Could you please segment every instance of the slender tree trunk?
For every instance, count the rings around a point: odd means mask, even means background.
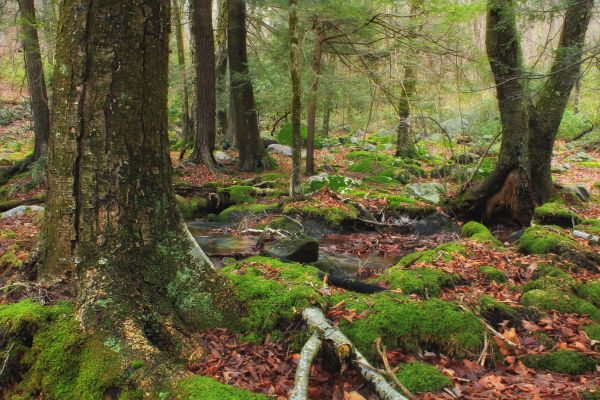
[[[580,110],[581,87],[581,74],[577,80],[576,79],[575,86],[575,95],[573,101],[574,114],[579,114]]]
[[[190,158],[194,163],[202,162],[212,170],[216,169],[217,165],[213,155],[216,137],[216,84],[214,42],[212,23],[212,0],[190,0],[190,14],[192,38],[194,49],[194,100],[195,132],[194,149]]]
[[[248,75],[248,63],[246,43],[246,6],[244,0],[228,0],[228,54],[230,73],[230,84],[234,129],[239,155],[239,169],[245,171],[252,171],[261,166],[264,155],[264,150],[259,133],[257,116],[254,106],[254,98],[252,84]]]
[[[172,171],[168,149],[167,114],[169,0],[110,1],[64,0],[62,4],[56,56],[55,92],[48,160],[48,185],[44,233],[43,263],[38,267],[38,278],[42,280],[63,280],[71,284],[76,294],[77,317],[86,330],[105,331],[136,351],[147,353],[151,349],[167,354],[176,353],[183,330],[190,327],[199,328],[223,323],[225,316],[235,318],[237,308],[229,282],[217,272],[189,233],[178,211],[172,186]],[[108,309],[102,307],[103,301],[111,301]],[[124,335],[140,339],[125,341]]]
[[[530,140],[530,150],[532,165],[532,177],[533,191],[536,198],[541,204],[546,201],[552,196],[553,186],[551,174],[551,162],[554,142],[572,89],[579,76],[581,58],[584,50],[585,38],[594,5],[594,0],[576,0],[570,2],[566,12],[562,30],[554,61],[549,74],[532,108],[530,124],[531,129]]]
[[[32,161],[36,161],[47,153],[49,129],[50,131],[48,99],[46,88],[44,73],[37,28],[37,23],[35,9],[33,0],[19,0],[19,4],[21,16],[21,38],[24,56],[30,99],[33,117],[33,124],[35,136],[34,153],[33,151]]]
[[[300,178],[302,141],[300,131],[301,127],[300,123],[301,115],[301,85],[299,73],[299,48],[297,28],[298,17],[297,16],[297,0],[289,0],[289,20],[290,42],[290,69],[292,92],[292,167],[292,174],[290,184],[290,197],[296,201],[301,195]],[[313,116],[313,134],[314,132],[314,114]]]
[[[192,126],[190,118],[187,71],[185,56],[185,51],[181,13],[181,5],[179,4],[179,0],[172,0],[173,19],[173,23],[175,26],[175,32],[177,52],[179,79],[181,84],[181,91],[183,99],[182,110],[182,128],[183,146],[179,156],[180,161],[183,158],[188,147],[192,140]]]
[[[315,36],[314,41],[314,48],[313,59],[311,67],[314,75],[309,94],[307,109],[307,131],[306,154],[306,175],[314,175],[315,171],[314,158],[314,151],[315,129],[317,101],[317,95],[319,83],[319,77],[321,68],[322,48],[324,37],[324,30],[322,22],[318,16],[315,19],[313,28]]]
[[[229,103],[227,95],[227,83],[226,79],[228,59],[227,54],[227,0],[219,0],[218,19],[216,38],[217,59],[216,60],[217,69],[216,73],[217,107],[217,120],[220,134],[222,139],[227,133],[228,122],[227,109]]]
[[[325,99],[324,105],[322,127],[322,136],[327,137],[329,134],[329,129],[332,107],[332,105],[331,94],[328,92]]]

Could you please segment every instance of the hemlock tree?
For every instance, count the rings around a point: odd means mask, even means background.
[[[540,88],[533,93],[529,88],[529,80],[524,68],[516,20],[515,0],[488,0],[486,47],[496,86],[496,93],[501,120],[502,134],[501,148],[495,170],[482,184],[455,199],[457,210],[462,214],[481,217],[486,221],[497,215],[508,215],[516,222],[528,224],[533,214],[533,207],[548,200],[552,196],[551,162],[554,142],[571,91],[579,75],[579,65],[581,61],[587,28],[593,7],[593,0],[574,0],[565,3],[566,9],[562,31],[551,68]]]
[[[255,170],[262,165],[264,154],[264,148],[259,133],[258,122],[254,102],[253,88],[249,75],[246,42],[246,6],[244,0],[228,0],[228,23],[227,36],[230,77],[230,97],[231,105],[230,110],[234,133],[236,137],[235,143],[239,151],[239,169],[245,171]]]
[[[212,170],[218,169],[213,154],[215,148],[216,126],[216,96],[215,53],[212,23],[212,0],[190,0],[190,13],[192,40],[194,48],[193,54],[194,86],[194,119],[195,123],[194,148],[190,159],[195,163],[202,162]]]
[[[237,314],[233,290],[226,279],[218,273],[188,231],[176,206],[172,183],[167,131],[167,89],[169,0],[146,0],[90,2],[86,0],[66,0],[62,3],[56,54],[55,87],[49,148],[47,205],[43,231],[44,245],[37,277],[42,280],[65,280],[76,294],[77,316],[83,327],[120,338],[126,333],[140,339],[128,342],[132,350],[145,353],[150,349],[175,358],[186,330],[225,323],[225,317],[235,319]],[[110,301],[110,307],[102,307],[103,302]]]
[[[298,21],[297,10],[297,0],[289,0],[289,20],[290,42],[290,71],[292,91],[292,105],[291,109],[292,119],[292,173],[290,183],[290,197],[295,200],[301,196],[300,177],[302,140],[300,131],[301,127],[301,85],[299,73],[299,44],[297,28]],[[314,132],[314,119],[313,121],[313,134]]]
[[[317,99],[317,95],[319,83],[319,77],[321,68],[322,48],[324,40],[325,40],[323,22],[317,15],[313,21],[314,43],[313,58],[311,68],[314,75],[309,94],[307,109],[307,115],[306,166],[305,175],[314,175],[315,171],[314,158],[314,150],[316,117]]]

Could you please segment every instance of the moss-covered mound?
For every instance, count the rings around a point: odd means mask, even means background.
[[[219,192],[227,194],[229,203],[232,204],[236,204],[251,203],[256,199],[252,196],[257,192],[257,188],[251,186],[239,185],[235,185],[226,188],[222,188],[217,191]]]
[[[119,355],[120,349],[116,341],[104,340],[92,333],[86,334],[80,331],[78,322],[73,318],[71,308],[68,304],[64,303],[53,306],[43,306],[31,300],[25,300],[18,303],[0,306],[0,345],[11,348],[6,363],[6,369],[0,378],[0,386],[6,388],[18,398],[38,398],[41,392],[45,399],[55,399],[94,400],[104,398],[109,394],[122,396],[119,398],[133,398],[134,393],[130,393],[124,384],[126,367]]]
[[[600,307],[600,280],[595,280],[590,282],[584,283],[577,287],[577,293],[583,298],[593,303],[598,307]]]
[[[534,221],[539,224],[544,225],[556,225],[567,228],[571,228],[578,223],[581,222],[581,218],[574,212],[557,202],[549,202],[537,207],[534,211]]]
[[[490,243],[496,246],[502,246],[502,243],[492,235],[490,231],[484,225],[479,223],[475,221],[471,221],[464,224],[461,231],[463,236],[479,242]]]
[[[302,310],[311,305],[317,304],[324,305],[325,301],[318,290],[321,285],[316,268],[299,264],[289,263],[266,257],[253,257],[226,267],[222,270],[231,280],[235,287],[238,297],[245,307],[245,314],[241,320],[239,328],[240,333],[247,334],[247,339],[259,339],[270,333],[275,341],[279,339],[281,332],[286,330],[295,321],[301,317]]]
[[[423,267],[412,269],[403,269],[402,266],[396,265],[384,271],[382,275],[371,280],[374,282],[379,282],[384,281],[388,284],[390,289],[400,290],[406,294],[417,294],[421,296],[438,296],[440,292],[443,288],[454,286],[460,279],[458,275],[453,274],[433,268]]]
[[[176,195],[176,201],[179,209],[184,219],[191,219],[198,216],[198,215],[207,205],[206,199],[198,197],[194,197],[188,199],[178,195]]]
[[[194,376],[182,380],[177,383],[174,394],[176,399],[181,400],[266,400],[269,398],[261,394],[258,394],[243,390],[238,389],[232,386],[223,384],[209,377],[198,376]]]
[[[562,229],[556,226],[543,227],[541,226],[534,226],[526,229],[518,242],[518,247],[520,251],[526,254],[546,254],[550,253],[561,254],[576,248],[576,242],[565,235]]]
[[[600,360],[593,357],[584,355],[575,351],[569,350],[557,350],[555,351],[541,354],[524,356],[522,360],[527,367],[558,373],[577,375],[583,374],[587,372],[594,371]]]
[[[396,376],[401,383],[412,393],[436,392],[452,385],[452,380],[434,367],[428,364],[420,362],[409,362],[409,363],[402,365],[396,374]]]
[[[244,218],[247,217],[252,217],[277,211],[279,209],[279,205],[275,204],[249,204],[245,205],[244,204],[240,205],[234,205],[227,208],[220,213],[218,217],[220,221],[226,222]]]
[[[501,283],[506,282],[507,278],[503,271],[495,267],[491,266],[481,266],[478,270],[479,275],[483,277],[486,282],[494,282]]]
[[[403,267],[409,266],[415,264],[431,264],[438,260],[449,262],[456,255],[466,255],[466,249],[463,245],[453,242],[448,242],[432,249],[410,253],[401,258],[397,265]]]
[[[340,321],[340,328],[366,357],[377,360],[377,353],[372,345],[379,336],[388,349],[400,347],[412,352],[428,349],[441,352],[450,356],[463,357],[479,353],[482,344],[484,331],[480,321],[473,314],[461,311],[452,303],[436,299],[421,301],[413,301],[404,296],[390,292],[383,292],[370,296],[351,294],[336,295],[332,299],[334,303],[344,300],[345,309],[354,309],[359,313],[366,312],[366,316],[349,323],[345,320]]]
[[[435,206],[426,203],[420,202],[414,199],[405,196],[395,195],[384,196],[388,202],[388,206],[390,210],[398,212],[398,213],[408,215],[409,217],[416,218],[426,216],[431,214],[436,211]]]
[[[589,234],[598,235],[600,235],[600,220],[598,219],[586,219],[582,221],[581,222],[581,223],[575,226],[575,229],[585,232]]]
[[[309,202],[292,203],[285,205],[282,212],[287,215],[300,215],[308,218],[312,218],[324,221],[328,225],[332,227],[337,228],[358,218],[358,211],[352,205],[344,204],[332,206],[314,201],[307,201]]]
[[[551,288],[547,290],[534,289],[524,293],[521,298],[521,304],[547,311],[552,310],[566,313],[589,314],[592,319],[596,320],[600,320],[600,310],[591,303],[582,299],[575,295],[555,288]]]

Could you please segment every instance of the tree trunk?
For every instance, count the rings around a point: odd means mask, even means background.
[[[222,324],[226,318],[235,318],[237,310],[232,289],[226,279],[219,274],[191,236],[178,211],[172,186],[172,171],[168,149],[167,114],[169,0],[111,1],[64,0],[62,4],[56,56],[55,92],[48,160],[48,185],[42,262],[37,271],[40,280],[63,280],[71,284],[76,294],[77,316],[85,329],[105,331],[118,337],[137,335],[141,341],[126,342],[136,351],[145,351],[149,348],[176,353],[182,330]],[[111,301],[108,309],[102,307],[103,301]]]
[[[327,93],[325,100],[323,113],[323,117],[322,136],[327,137],[329,133],[330,117],[331,117],[332,105],[331,94]]]
[[[227,95],[227,84],[226,79],[228,59],[227,54],[227,0],[219,0],[218,21],[216,35],[216,46],[217,52],[216,63],[217,67],[216,74],[217,106],[217,120],[221,139],[227,134],[227,126],[228,122],[227,109],[229,101]]]
[[[577,0],[568,3],[569,5],[566,12],[561,35],[549,76],[546,80],[533,106],[530,115],[530,152],[532,171],[532,181],[534,196],[541,203],[546,201],[552,196],[553,186],[551,174],[551,162],[554,142],[571,92],[579,75],[581,58],[584,50],[585,38],[594,5],[593,0]]]
[[[299,73],[299,48],[297,28],[298,17],[297,16],[297,0],[289,0],[289,20],[290,42],[290,69],[292,92],[292,107],[291,111],[292,117],[292,172],[290,184],[290,196],[293,200],[297,200],[301,195],[300,179],[301,159],[302,140],[300,131],[301,127],[301,85]],[[313,116],[313,134],[314,132],[314,114]]]
[[[182,127],[183,147],[180,153],[179,159],[182,160],[188,147],[192,140],[192,126],[190,118],[189,105],[187,70],[185,58],[185,51],[183,35],[183,31],[181,13],[181,7],[178,0],[172,0],[173,19],[173,23],[175,26],[175,33],[177,49],[178,69],[181,86],[181,92],[183,97],[182,112]]]
[[[37,29],[37,23],[34,4],[34,0],[19,0],[19,4],[21,16],[21,37],[32,112],[33,116],[33,124],[35,136],[35,141],[32,161],[37,161],[39,158],[44,157],[47,151],[49,130],[50,130],[48,101],[43,66]]]
[[[190,0],[190,14],[192,38],[194,49],[194,100],[195,132],[194,149],[190,158],[194,163],[202,162],[212,170],[217,170],[217,165],[213,155],[216,135],[216,96],[214,39],[212,25],[212,0]]]
[[[249,76],[246,42],[246,6],[244,0],[228,0],[228,54],[230,73],[230,86],[233,114],[234,131],[239,152],[239,169],[243,171],[252,171],[261,166],[264,155],[264,149],[259,135],[258,122],[254,104],[253,88]]]
[[[307,109],[307,131],[306,154],[306,168],[305,173],[310,176],[315,174],[314,155],[315,121],[316,117],[317,100],[317,96],[321,66],[322,50],[322,45],[324,38],[324,31],[322,22],[318,16],[317,16],[314,22],[314,26],[313,28],[315,36],[313,59],[311,67],[314,75],[309,94]]]

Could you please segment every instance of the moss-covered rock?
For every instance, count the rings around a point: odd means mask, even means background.
[[[191,219],[197,217],[202,210],[208,205],[206,199],[198,197],[190,198],[188,199],[178,195],[176,195],[176,201],[179,209],[184,219]]]
[[[245,390],[241,390],[229,385],[223,384],[211,378],[202,376],[193,376],[182,380],[177,383],[175,387],[174,394],[175,398],[179,400],[267,400],[268,397]]]
[[[332,206],[312,201],[286,204],[282,212],[287,215],[300,215],[304,217],[317,219],[325,222],[332,227],[337,228],[358,218],[358,211],[351,205],[347,204]]]
[[[466,248],[461,244],[453,242],[448,242],[432,249],[414,252],[406,255],[401,258],[397,265],[403,267],[409,266],[415,264],[431,264],[438,260],[442,260],[448,262],[453,259],[454,255],[466,255]]]
[[[417,294],[421,296],[438,296],[440,292],[443,288],[454,286],[460,279],[458,275],[435,269],[436,268],[423,267],[412,269],[405,269],[401,266],[397,265],[386,270],[378,277],[371,280],[373,282],[377,282],[384,281],[388,284],[390,289],[400,290],[406,294]]]
[[[469,221],[463,225],[461,232],[463,236],[479,242],[490,243],[498,247],[502,246],[502,243],[492,235],[490,231],[484,225],[479,223],[475,221]]]
[[[436,211],[436,208],[432,205],[425,203],[419,202],[414,199],[405,196],[395,195],[389,195],[384,197],[388,202],[388,206],[390,210],[398,212],[398,213],[408,215],[409,217],[416,218],[426,216],[431,214]]]
[[[287,329],[293,321],[299,318],[303,309],[314,304],[324,305],[325,301],[318,290],[321,285],[316,268],[293,263],[286,263],[275,259],[264,257],[253,257],[227,267],[223,268],[223,273],[230,278],[245,309],[245,314],[242,318],[239,328],[241,333],[250,334],[247,339],[257,339],[262,338],[267,334],[271,334],[274,339],[280,338],[281,332]]]
[[[521,304],[543,310],[553,310],[566,313],[589,314],[592,319],[600,320],[600,310],[591,303],[578,297],[574,294],[565,292],[559,289],[540,290],[540,289],[531,290],[523,294],[521,298]]]
[[[486,265],[487,266],[479,266],[478,271],[479,275],[483,277],[486,282],[493,282],[502,283],[507,281],[507,278],[503,271],[495,267]]]
[[[239,204],[250,203],[256,200],[253,196],[257,190],[254,186],[236,185],[225,188],[219,189],[218,191],[223,193],[227,193],[230,204]]]
[[[531,368],[558,373],[577,375],[583,374],[587,372],[594,371],[599,362],[593,357],[584,355],[575,351],[569,350],[556,350],[556,351],[534,355],[529,355],[521,358],[525,365]]]
[[[561,228],[554,226],[546,227],[538,226],[534,226],[526,229],[518,242],[518,249],[525,254],[546,254],[550,253],[561,254],[574,249],[577,247],[575,241],[566,236]]]
[[[250,204],[246,205],[234,205],[229,207],[222,211],[219,215],[219,220],[223,222],[228,222],[240,219],[247,217],[251,217],[263,214],[267,215],[266,214],[277,211],[279,209],[279,205],[275,204]]]
[[[436,392],[452,385],[452,380],[441,372],[435,367],[425,363],[419,362],[410,362],[400,366],[396,376],[401,383],[412,393]]]
[[[412,352],[428,349],[441,352],[452,357],[462,357],[480,353],[484,330],[476,315],[459,310],[454,304],[437,299],[422,301],[414,301],[393,292],[381,292],[370,296],[346,293],[332,297],[334,303],[344,300],[346,309],[355,309],[358,313],[365,312],[366,316],[349,323],[344,320],[340,321],[340,328],[352,341],[363,354],[373,360],[377,360],[377,353],[372,345],[379,336],[388,349],[400,347]]]
[[[600,307],[600,280],[589,281],[578,286],[576,290],[579,296],[593,303],[598,307]]]
[[[304,188],[305,192],[314,192],[323,188],[324,187],[328,187],[330,191],[345,193],[352,188],[360,184],[360,181],[351,178],[346,176],[336,175],[332,175],[325,173],[309,177]]]
[[[574,278],[569,275],[567,276],[557,276],[547,275],[531,281],[524,285],[523,290],[524,293],[528,292],[532,290],[547,290],[556,289],[569,292],[575,287],[576,282]]]
[[[539,224],[544,225],[556,225],[567,228],[571,228],[578,223],[581,222],[581,218],[574,212],[557,202],[548,202],[534,209],[534,221]]]

